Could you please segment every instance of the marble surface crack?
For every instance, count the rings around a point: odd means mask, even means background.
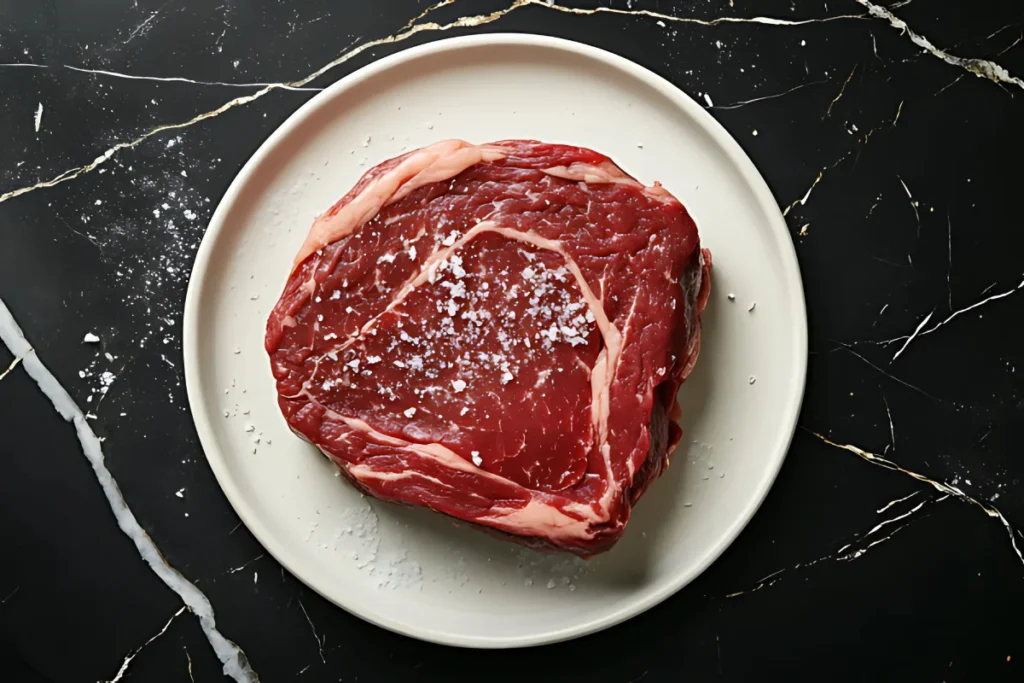
[[[910,499],[922,493],[920,490],[916,490],[906,496],[901,497],[893,500],[877,510],[876,511],[877,514],[881,514],[893,506]]]
[[[936,480],[919,473],[904,468],[883,456],[875,454],[850,444],[843,444],[836,442],[817,432],[807,430],[811,434],[829,446],[852,453],[868,463],[893,471],[899,472],[933,488],[937,491],[978,508],[989,517],[998,520],[1007,532],[1013,550],[1018,559],[1024,566],[1024,555],[1017,543],[1015,530],[1003,513],[996,507],[988,503],[984,503],[966,493],[957,486]]]
[[[33,191],[54,187],[92,172],[120,152],[132,149],[156,135],[189,127],[233,109],[250,104],[275,90],[300,89],[334,68],[373,48],[402,42],[420,33],[437,32],[487,25],[523,7],[531,6],[578,15],[589,15],[605,13],[646,17],[666,21],[710,26],[744,23],[777,26],[796,26],[840,20],[865,19],[867,15],[838,15],[800,20],[794,20],[760,16],[750,17],[721,17],[710,19],[677,16],[646,10],[634,10],[602,7],[594,8],[575,8],[537,0],[515,0],[507,7],[488,13],[460,17],[443,24],[431,21],[415,23],[431,12],[454,2],[442,0],[428,7],[397,33],[365,42],[344,52],[335,59],[306,76],[290,82],[269,83],[253,93],[235,98],[214,109],[197,115],[185,121],[160,125],[129,141],[116,144],[99,155],[92,162],[63,171],[52,178],[0,194],[0,204]],[[111,76],[117,72],[106,72]]]
[[[153,12],[144,20],[130,31],[128,37],[124,42],[123,45],[127,45],[129,43],[149,26],[161,13],[168,3],[164,3],[160,8]]]
[[[112,71],[86,68],[67,65],[62,65],[62,68],[76,72],[123,79],[162,82],[177,82],[205,86],[215,86],[245,88],[275,86],[283,90],[298,91],[319,91],[323,88],[295,87],[283,82],[234,82],[197,80],[184,77],[167,77],[145,76]]]
[[[898,336],[889,339],[855,342],[859,344],[868,344],[884,346],[892,345],[901,341],[905,342],[904,347],[915,337],[923,337],[936,331],[951,322],[959,316],[990,303],[1010,296],[1024,288],[1024,279],[1018,285],[1009,290],[989,296],[963,308],[952,311],[949,316],[927,328],[911,334]],[[845,343],[844,347],[849,348]]]
[[[815,179],[802,197],[791,203],[783,212],[783,216],[787,216],[791,210],[797,206],[804,206],[810,197],[815,188],[822,179],[824,173],[824,169],[819,171]]]
[[[0,601],[0,605],[4,605],[13,597],[18,593],[21,587],[22,586],[18,585],[5,597]]]
[[[829,117],[835,104],[841,99],[847,87],[852,80],[857,70],[857,65],[855,64],[853,68],[843,83],[838,93],[830,102],[826,112],[821,119],[823,120]]]
[[[933,396],[923,389],[900,378],[888,371],[872,362],[864,356],[852,348],[850,344],[843,343],[835,340],[830,340],[839,345],[838,348],[833,350],[844,350],[860,360],[877,371],[881,374],[898,383],[917,392],[934,401],[941,401],[937,397]]]
[[[324,647],[326,635],[318,635],[317,631],[304,605],[300,599],[298,603],[312,632],[317,643],[319,656],[323,664],[325,664]]]
[[[922,319],[912,334],[907,337],[904,343],[897,351],[893,357],[891,362],[896,360],[906,349],[909,345],[921,332],[921,331],[930,320],[934,313],[934,309]]]
[[[239,566],[229,569],[227,573],[232,574],[242,571],[248,567],[252,564],[265,557],[265,553],[262,553],[257,556],[253,558]]]
[[[823,178],[825,172],[835,169],[842,162],[849,157],[853,150],[848,150],[833,163],[820,169],[815,179],[802,197],[794,201],[784,209],[782,213],[784,217],[789,215],[792,210],[798,206],[805,206],[813,191]]]
[[[214,86],[240,88],[251,88],[275,85],[285,90],[319,92],[324,88],[310,87],[293,87],[283,82],[239,82],[198,80],[185,77],[166,77],[139,75],[120,72],[67,65],[53,65],[29,63],[9,63],[0,64],[0,68],[32,67],[44,70],[62,69],[74,72],[130,80],[175,83],[184,83],[202,86]],[[42,104],[37,114],[37,119],[41,116]]]
[[[714,109],[731,110],[759,102],[779,98],[799,90],[815,85],[819,85],[829,82],[826,78],[797,85],[782,92],[741,101],[726,105],[715,105],[709,108]]]
[[[893,420],[889,405],[886,398],[883,395],[883,402],[886,410],[890,432],[890,447],[894,452],[896,449],[896,440]]]
[[[0,380],[2,380],[15,369],[23,360],[26,354],[32,352],[31,348],[23,354],[18,356],[15,356],[6,369],[0,372]]]
[[[440,0],[437,2],[427,6],[424,10],[412,18],[402,27],[402,31],[407,30],[429,14],[443,7],[454,4],[457,0]]]
[[[917,228],[917,236],[920,237],[921,224],[920,217],[917,206],[917,203],[908,187],[901,177],[897,176],[897,177],[909,200],[915,216]]]
[[[870,16],[886,21],[894,28],[910,38],[913,43],[935,57],[949,64],[963,69],[979,77],[1000,84],[1012,84],[1024,89],[1024,80],[1014,76],[1005,68],[994,61],[974,58],[965,58],[952,55],[931,43],[927,38],[911,29],[906,22],[899,18],[888,9],[873,3],[868,0],[857,0],[858,3],[866,8]]]
[[[188,607],[183,606],[171,616],[160,630],[141,645],[126,656],[114,677],[106,683],[117,683],[121,681],[131,662],[141,651],[164,634],[170,627],[177,617],[181,615]]]
[[[53,405],[59,416],[74,426],[85,457],[91,466],[119,527],[135,546],[140,556],[163,583],[180,597],[185,605],[197,618],[203,632],[221,663],[225,674],[239,683],[259,683],[259,678],[249,664],[244,652],[217,629],[213,607],[206,595],[168,563],[153,541],[142,527],[122,496],[119,486],[106,465],[100,440],[89,425],[85,415],[64,388],[42,362],[36,353],[30,353],[32,348],[5,303],[0,298],[0,339],[13,355],[22,357],[22,366]]]
[[[953,256],[952,253],[952,232],[951,219],[947,208],[946,216],[947,220],[948,246],[947,286],[948,306],[950,311],[953,311],[951,277]]]
[[[761,16],[749,17],[719,17],[711,19],[703,19],[692,17],[682,17],[650,10],[626,9],[608,7],[578,8],[565,6],[542,0],[525,0],[525,4],[534,5],[561,12],[579,15],[611,14],[618,15],[632,15],[651,18],[671,22],[697,24],[707,26],[714,26],[722,24],[740,24],[745,23],[778,26],[796,26],[842,20],[862,20],[868,17],[864,14],[854,14],[834,15],[817,18],[795,20]]]
[[[839,549],[807,562],[801,562],[789,567],[784,567],[769,574],[755,582],[752,588],[727,594],[724,598],[733,598],[757,592],[771,587],[780,581],[786,575],[797,570],[805,570],[826,561],[847,562],[860,558],[871,549],[889,540],[916,519],[910,519],[928,504],[948,499],[948,494],[934,498],[928,498],[901,514],[878,523],[866,533],[857,535],[853,541],[844,544]],[[890,503],[878,510],[876,514],[880,514],[891,507],[909,499],[910,495]],[[878,533],[890,525],[901,521],[905,522],[883,536],[875,538]]]
[[[926,505],[931,502],[940,502],[949,498],[947,494],[934,499],[925,499],[904,513],[892,518],[884,520],[868,531],[860,541],[862,542],[876,534],[886,527],[906,519],[922,509]],[[880,538],[875,539],[863,547],[848,553],[843,554],[852,544],[843,547],[837,553],[837,560],[844,561],[851,561],[859,558],[872,548],[890,539],[910,522],[905,522],[892,531]]]
[[[120,152],[134,148],[151,138],[162,133],[189,127],[238,107],[247,105],[278,89],[301,88],[332,69],[375,47],[401,42],[421,32],[444,31],[455,28],[479,26],[490,23],[523,6],[530,4],[530,0],[516,0],[510,7],[490,13],[459,18],[446,24],[431,22],[416,24],[396,34],[365,42],[344,52],[335,59],[306,76],[294,81],[268,84],[257,91],[228,101],[214,109],[197,115],[185,121],[161,125],[151,129],[133,140],[116,144],[87,164],[67,170],[48,180],[0,194],[0,203],[39,189],[50,188],[77,178],[93,171]],[[426,9],[444,6],[443,2]]]

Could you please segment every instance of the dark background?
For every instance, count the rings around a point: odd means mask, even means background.
[[[277,91],[187,124],[266,83],[301,79],[360,43],[396,34],[428,4],[410,0],[274,2],[270,0],[0,0],[0,294],[42,359],[85,411],[104,442],[107,463],[135,514],[172,565],[208,594],[221,630],[244,650],[262,681],[600,680],[622,682],[787,679],[804,673],[835,681],[1020,681],[1024,650],[1024,535],[1024,466],[1018,442],[1024,423],[1024,293],[1024,233],[1018,204],[1024,179],[1024,84],[982,78],[922,50],[855,0],[602,0],[601,5],[633,13],[572,14],[538,6],[521,6],[475,28],[430,31],[364,52],[308,84],[317,89],[386,54],[430,40],[477,31],[525,31],[561,36],[615,51],[663,75],[690,94],[710,93],[713,115],[739,140],[761,170],[783,209],[810,194],[787,214],[803,272],[811,334],[809,381],[800,426],[780,477],[757,516],[727,553],[695,582],[655,609],[607,632],[556,646],[505,652],[463,651],[417,642],[365,624],[318,597],[264,555],[223,498],[198,445],[187,406],[181,370],[180,319],[191,260],[211,213],[236,172],[269,133],[316,91]],[[118,529],[74,433],[20,367],[0,380],[0,680],[91,681],[114,679],[125,658],[159,632],[181,606]],[[891,10],[945,54],[991,60],[1024,77],[1024,5],[1014,1],[912,0]],[[193,616],[185,611],[131,661],[121,681],[219,681],[220,667]],[[421,21],[446,22],[510,8],[507,2],[457,0]],[[938,485],[869,462],[820,438],[881,454]],[[911,334],[929,313],[929,323],[895,362],[896,344],[871,343]],[[822,19],[844,15],[852,18],[784,25],[761,21],[713,22],[719,18]],[[265,578],[257,584],[229,570],[251,561]],[[103,337],[99,346],[80,343],[89,330]],[[116,376],[105,395],[100,390],[104,370]],[[641,9],[702,23],[638,15]],[[0,373],[13,358],[0,346]]]

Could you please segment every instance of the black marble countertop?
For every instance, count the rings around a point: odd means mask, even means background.
[[[692,680],[779,680],[807,672],[823,680],[1022,681],[1024,588],[1024,460],[1015,441],[1024,423],[1024,237],[1016,201],[1024,179],[1024,7],[1013,1],[912,0],[879,7],[866,0],[706,0],[450,1],[433,8],[418,0],[272,2],[268,0],[0,0],[0,429],[4,474],[0,479],[0,678],[6,681],[210,681],[224,676],[203,623],[159,577],[163,559],[139,550],[119,528],[133,515],[167,562],[209,597],[219,631],[239,646],[262,681],[600,680],[626,683]],[[535,32],[570,38],[617,52],[665,76],[689,94],[709,93],[710,111],[749,151],[785,212],[804,277],[810,328],[809,380],[798,431],[780,477],[756,517],[721,559],[676,597],[616,628],[561,645],[517,651],[462,651],[411,640],[366,624],[317,596],[266,556],[226,502],[198,446],[183,387],[180,321],[192,259],[211,213],[239,168],[270,133],[316,91],[383,55],[446,36],[489,31]],[[99,481],[109,471],[125,500],[107,499]],[[337,61],[303,88],[268,87],[297,81]],[[239,567],[256,569],[267,578],[255,583]]]

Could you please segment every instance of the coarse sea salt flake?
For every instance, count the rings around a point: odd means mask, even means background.
[[[466,382],[460,379],[458,379],[451,382],[451,385],[455,393],[460,393],[466,388],[467,384]]]

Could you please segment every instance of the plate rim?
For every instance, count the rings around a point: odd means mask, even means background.
[[[485,649],[519,648],[560,642],[588,635],[615,626],[667,600],[703,573],[728,549],[757,512],[775,481],[792,444],[806,388],[808,333],[805,296],[796,250],[783,215],[763,176],[735,138],[701,105],[669,80],[621,55],[577,41],[540,34],[516,33],[486,33],[438,39],[382,57],[337,80],[294,111],[263,141],[238,172],[217,205],[198,248],[188,282],[182,320],[182,348],[186,393],[201,447],[221,489],[236,514],[266,551],[305,585],[339,608],[372,624],[403,635],[438,644]],[[300,564],[262,523],[229,473],[225,457],[220,452],[201,387],[198,323],[201,298],[209,272],[213,245],[227,226],[226,217],[234,210],[239,195],[274,149],[311,115],[342,92],[402,64],[435,54],[482,46],[487,47],[510,46],[554,49],[582,56],[618,70],[658,91],[694,121],[722,150],[753,193],[781,254],[785,287],[795,318],[794,368],[783,423],[774,446],[764,451],[774,456],[755,492],[717,542],[695,565],[650,594],[602,616],[570,627],[520,636],[488,636],[456,634],[411,625],[374,612],[345,605],[303,577]]]

